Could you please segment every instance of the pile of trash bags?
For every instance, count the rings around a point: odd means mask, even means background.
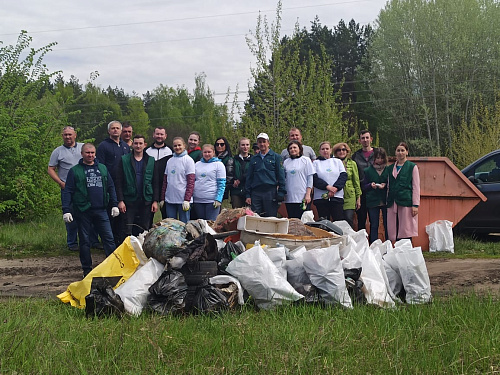
[[[215,231],[203,220],[191,221],[187,224],[171,219],[165,219],[143,237],[128,237],[121,246],[82,281],[71,284],[66,292],[58,296],[62,301],[85,309],[87,316],[120,316],[126,313],[137,316],[146,310],[161,314],[216,313],[252,302],[261,310],[298,302],[337,306],[350,309],[357,305],[366,304],[395,309],[398,303],[420,304],[432,301],[430,282],[421,248],[412,246],[411,240],[401,240],[392,245],[390,241],[382,243],[379,239],[369,246],[365,229],[356,232],[344,221],[334,223],[343,233],[341,243],[326,247],[307,250],[303,245],[291,250],[277,243],[276,247],[261,246],[258,241],[252,244],[234,243]],[[105,264],[108,260],[124,266],[119,269],[128,271],[107,273]]]

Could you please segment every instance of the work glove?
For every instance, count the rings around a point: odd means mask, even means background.
[[[73,218],[71,213],[67,213],[63,214],[63,219],[65,223],[69,223],[73,222]]]
[[[111,210],[111,216],[113,217],[117,217],[119,215],[119,211],[118,207],[113,207]]]
[[[221,206],[221,202],[217,201],[214,201],[213,206],[215,209],[219,208]]]
[[[188,211],[190,208],[190,203],[187,201],[183,201],[182,206],[183,211]]]

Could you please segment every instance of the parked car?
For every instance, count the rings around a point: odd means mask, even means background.
[[[462,170],[462,173],[486,196],[487,201],[481,202],[477,205],[460,221],[456,227],[457,232],[490,233],[495,232],[500,233],[500,149],[483,156]]]

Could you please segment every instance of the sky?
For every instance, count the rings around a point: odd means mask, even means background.
[[[58,42],[44,59],[49,71],[61,71],[66,80],[73,74],[83,85],[90,80],[91,73],[96,71],[100,74],[93,82],[103,88],[110,86],[122,88],[129,94],[136,93],[140,96],[162,84],[171,87],[184,86],[193,92],[196,74],[205,73],[206,83],[214,94],[216,102],[223,103],[228,91],[233,92],[238,88],[240,102],[245,99],[251,77],[250,68],[255,66],[255,59],[248,48],[245,37],[255,30],[259,13],[271,22],[275,20],[277,1],[263,0],[223,0],[119,1],[18,0],[3,2],[1,7],[0,40],[5,45],[14,45],[21,30],[26,30],[33,38],[32,47],[38,48],[53,42]],[[342,19],[347,22],[352,19],[362,25],[373,24],[387,0],[282,0],[282,35],[291,35],[296,22],[310,30],[311,21],[318,15],[321,24],[331,29]]]

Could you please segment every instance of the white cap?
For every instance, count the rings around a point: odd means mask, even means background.
[[[262,138],[268,140],[269,140],[269,136],[265,133],[260,133],[257,137],[257,139]]]

